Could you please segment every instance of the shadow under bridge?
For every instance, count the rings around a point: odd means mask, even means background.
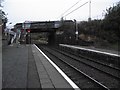
[[[30,31],[31,29],[30,33],[37,33],[35,34],[43,33],[47,33],[48,43],[50,45],[54,45],[56,43],[55,39],[56,41],[55,37],[56,39],[56,31],[61,25],[60,21],[47,21],[49,22],[46,21],[44,22],[34,22],[30,23]]]

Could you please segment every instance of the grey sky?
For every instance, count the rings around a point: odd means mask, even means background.
[[[61,14],[63,13],[74,4],[80,0],[5,0],[3,4],[4,6],[3,10],[7,13],[9,14],[7,16],[10,23],[11,22],[14,24],[19,22],[30,21],[43,21],[56,20],[60,20]],[[104,10],[105,10],[114,4],[120,0],[91,0],[91,15],[92,19],[97,18],[102,18],[102,13],[104,13],[103,9]],[[87,4],[77,10],[66,17],[64,18],[68,19],[72,19],[71,20],[75,19],[79,21],[83,20],[87,20],[89,15],[89,4]],[[68,13],[81,5],[87,1],[90,1],[88,0],[81,0],[75,7],[68,12]]]

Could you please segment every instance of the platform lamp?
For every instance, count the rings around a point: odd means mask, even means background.
[[[78,43],[78,27],[77,22],[74,18],[75,28],[75,39]]]
[[[89,16],[88,21],[91,21],[91,0],[89,0]]]

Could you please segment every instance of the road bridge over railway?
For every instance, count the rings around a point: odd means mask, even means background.
[[[36,21],[32,21],[30,22],[18,23],[14,26],[17,28],[22,29],[26,29],[24,30],[30,29],[31,31],[31,33],[36,33],[39,32],[37,33],[42,32],[48,32],[55,31],[55,29],[58,29],[61,25],[61,21],[38,21],[34,22]]]
[[[74,22],[71,20],[65,20],[64,22],[62,21],[33,21],[21,23],[17,23],[14,27],[17,29],[21,29],[22,31],[22,32],[26,33],[28,30],[30,34],[33,33],[41,33],[42,32],[49,33],[48,36],[48,44],[55,44],[56,34],[58,34],[59,28],[62,27],[63,23],[65,24],[66,22],[66,24],[71,23],[73,24],[71,25],[72,27]]]
[[[38,33],[45,32],[49,33],[48,40],[48,44],[54,44],[55,40],[55,33],[58,28],[61,27],[61,21],[40,21],[34,22],[30,21],[32,22],[17,23],[15,26],[16,29],[21,29],[22,31],[22,33],[26,33],[28,30],[30,35],[30,33]]]
[[[46,21],[44,22],[33,22],[29,24],[31,24],[30,27],[32,33],[36,32],[34,33],[39,32],[37,33],[42,32],[55,32],[55,30],[59,28],[61,26],[61,22],[59,21],[47,21],[49,22]]]

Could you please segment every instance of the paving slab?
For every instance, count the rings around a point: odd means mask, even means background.
[[[10,46],[8,46],[8,45],[2,48],[2,87],[3,89],[10,88],[20,88],[24,89],[28,88],[37,89],[43,89],[41,90],[48,89],[54,90],[58,89],[62,89],[61,90],[66,88],[67,89],[73,90],[72,86],[66,81],[63,77],[50,63],[39,51],[34,45],[20,45],[17,47],[18,46],[14,44]]]
[[[26,88],[27,80],[27,73],[28,57],[28,46],[20,45],[17,49],[17,47],[13,45],[14,46],[8,46],[2,49],[3,50],[2,53],[3,51],[2,56],[2,62],[3,60],[2,65],[3,65],[2,68],[3,72],[1,73],[3,74],[2,81],[2,87],[5,88]]]
[[[33,89],[37,88],[41,88],[40,82],[38,74],[37,69],[34,58],[31,47],[30,45],[28,48],[28,67],[27,80],[27,88],[35,88]]]
[[[3,70],[2,74],[3,78],[2,76],[2,87],[3,89],[8,88],[19,88],[26,89],[26,88],[30,89],[32,88],[37,89],[41,89],[40,81],[39,78],[35,62],[33,55],[32,48],[31,50],[31,45],[19,45],[19,46],[15,44],[11,45],[3,47],[2,58],[3,56],[2,61],[3,61],[2,72]]]
[[[59,88],[60,89],[61,88],[73,90],[72,86],[67,82],[68,81],[64,79],[66,78],[62,78],[64,77],[55,69],[55,66],[54,68],[50,62],[49,62],[45,56],[42,56],[44,55],[40,52],[39,51],[33,44],[32,49],[32,50],[34,54],[35,60],[39,75],[42,88]]]

